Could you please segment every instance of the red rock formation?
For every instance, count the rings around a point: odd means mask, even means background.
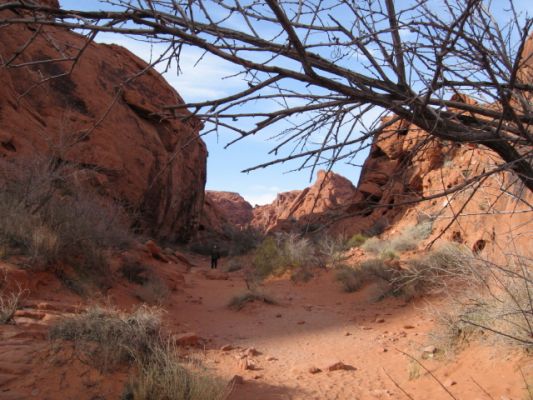
[[[0,160],[31,159],[37,155],[50,154],[60,162],[73,166],[75,179],[82,185],[94,185],[103,196],[114,198],[124,204],[138,216],[137,224],[145,227],[151,235],[170,240],[186,240],[194,229],[203,204],[203,190],[205,179],[206,148],[198,136],[200,125],[196,119],[178,120],[162,119],[161,106],[183,101],[156,71],[149,69],[143,74],[135,76],[148,67],[146,63],[120,46],[90,43],[78,63],[74,65],[71,61],[38,63],[34,61],[63,59],[74,56],[86,43],[86,38],[67,30],[53,27],[44,27],[38,34],[32,27],[18,26],[4,26],[0,32],[0,57],[10,65],[0,70]],[[34,33],[36,37],[20,55],[12,58]],[[57,7],[57,1],[42,2]]]
[[[301,191],[292,191],[279,194],[272,204],[255,207],[253,213],[252,226],[262,231],[268,232],[281,229],[286,230],[311,222],[319,224],[333,214],[352,202],[357,193],[355,188],[349,180],[332,172],[318,171],[317,180],[312,186]]]
[[[206,191],[206,204],[209,200],[215,206],[224,217],[227,222],[237,227],[245,227],[251,222],[253,215],[253,207],[242,196],[237,193],[232,192],[214,191]]]

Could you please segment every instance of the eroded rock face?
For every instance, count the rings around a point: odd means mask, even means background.
[[[152,68],[136,77],[148,65],[121,46],[90,43],[71,73],[72,62],[32,63],[36,61],[69,58],[85,45],[85,37],[60,28],[44,27],[23,53],[11,59],[35,32],[32,28],[21,26],[6,26],[0,32],[0,54],[3,60],[11,60],[8,67],[0,68],[0,161],[19,159],[31,160],[37,155],[48,155],[73,167],[75,180],[80,184],[94,187],[102,196],[115,199],[136,215],[136,225],[143,227],[148,234],[168,240],[187,240],[195,228],[202,207],[206,170],[206,147],[197,135],[201,124],[195,119],[162,119],[161,106],[183,102],[175,90]],[[48,5],[55,6],[57,1],[46,1]],[[182,111],[184,118],[188,112]]]
[[[212,203],[224,216],[226,221],[237,227],[245,227],[251,222],[253,215],[253,208],[240,194],[232,192],[216,191],[206,191],[206,202]]]
[[[255,207],[253,211],[253,218],[251,225],[260,230],[266,232],[281,230],[292,230],[296,227],[310,223],[321,224],[331,216],[353,201],[357,193],[356,189],[349,180],[335,173],[321,170],[317,175],[317,180],[312,186],[301,191],[297,190],[279,194],[272,204]]]

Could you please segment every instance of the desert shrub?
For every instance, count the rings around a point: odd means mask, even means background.
[[[147,266],[142,264],[137,261],[133,260],[125,260],[119,271],[125,279],[126,278],[129,282],[141,285],[145,283],[148,279],[147,275],[149,270]]]
[[[360,233],[354,235],[347,241],[346,246],[348,248],[361,247],[368,239],[368,237]]]
[[[227,383],[222,380],[211,375],[197,363],[185,362],[177,356],[177,349],[174,343],[170,340],[163,345],[155,346],[151,351],[151,356],[146,361],[142,360],[137,363],[138,373],[127,386],[123,399],[140,400],[221,400],[227,397],[228,391]]]
[[[346,249],[346,240],[342,237],[336,237],[328,235],[322,235],[318,240],[315,246],[316,253],[318,262],[320,266],[327,267],[335,267],[341,263],[346,257],[344,253]]]
[[[400,232],[400,233],[389,240],[385,240],[377,238],[371,238],[366,241],[360,246],[366,251],[376,254],[389,255],[393,252],[402,252],[416,249],[421,241],[427,238],[431,233],[433,224],[432,220],[426,220],[416,225],[405,229]]]
[[[385,240],[380,239],[375,237],[372,237],[365,241],[361,246],[362,249],[368,252],[375,254],[379,254],[383,252],[385,250],[390,248],[390,242]]]
[[[19,286],[15,290],[9,291],[6,289],[7,279],[7,274],[3,274],[0,277],[0,324],[5,324],[10,322],[19,306],[20,301],[27,291],[23,289]]]
[[[170,290],[168,286],[165,281],[155,274],[152,273],[148,275],[148,279],[136,290],[136,297],[140,300],[150,305],[163,305],[165,301],[170,295]]]
[[[237,311],[243,308],[249,303],[253,302],[257,302],[274,305],[278,303],[271,297],[265,294],[255,290],[253,291],[249,291],[239,295],[234,296],[230,301],[228,305],[229,308]]]
[[[159,310],[143,306],[129,314],[121,312],[112,308],[104,308],[95,306],[80,314],[59,321],[50,328],[49,335],[52,340],[60,339],[72,341],[77,352],[83,356],[92,365],[102,371],[108,371],[125,362],[130,362],[134,359],[147,359],[152,348],[159,343],[161,319]]]
[[[399,290],[407,290],[413,293],[422,294],[449,287],[452,282],[462,282],[471,281],[477,272],[476,263],[470,251],[464,247],[452,244],[446,244],[420,257],[412,259],[408,263],[408,267],[397,274],[393,281],[393,285]]]
[[[314,275],[310,268],[306,267],[301,267],[292,271],[290,278],[293,283],[298,283],[305,282],[303,283],[310,281],[314,276]]]
[[[313,266],[316,262],[314,255],[314,249],[310,241],[295,234],[280,234],[275,237],[267,237],[255,251],[253,261],[254,271],[259,278],[263,278],[273,274],[280,274],[288,270],[292,270],[300,268]]]
[[[457,306],[454,311],[441,316],[440,320],[445,341],[454,345],[460,344],[474,332],[484,334],[478,336],[506,342],[513,345],[517,345],[529,351],[533,350],[533,299],[531,295],[533,291],[533,279],[531,259],[517,255],[509,255],[505,264],[501,265],[477,258],[478,269],[489,272],[485,274],[474,274],[469,277],[470,283],[474,290],[466,291],[455,296]]]
[[[366,277],[364,275],[361,270],[345,266],[341,266],[343,267],[339,267],[335,275],[335,279],[340,283],[344,291],[349,293],[354,292],[358,290],[363,286],[366,281]]]
[[[64,319],[56,323],[50,330],[51,339],[71,340],[74,344],[76,353],[101,371],[108,371],[124,363],[135,367],[136,374],[132,375],[122,398],[134,400],[183,400],[204,399],[209,400],[222,399],[227,396],[227,385],[219,379],[212,377],[198,364],[193,365],[179,358],[176,343],[171,339],[164,339],[161,332],[160,310],[143,306],[129,314],[110,308],[94,307],[79,315]]]
[[[82,190],[69,182],[67,171],[52,164],[43,161],[35,164],[20,166],[17,173],[10,175],[0,190],[0,245],[6,248],[8,252],[22,254],[30,257],[30,265],[50,266],[63,263],[73,266],[80,274],[96,276],[107,274],[105,250],[112,248],[124,248],[131,240],[130,233],[119,218],[121,214],[119,208],[113,204],[105,203],[92,194]]]
[[[390,243],[390,247],[392,250],[401,252],[409,250],[413,250],[417,248],[420,242],[426,239],[432,232],[433,220],[426,220],[415,225],[405,229],[398,235],[393,238]]]

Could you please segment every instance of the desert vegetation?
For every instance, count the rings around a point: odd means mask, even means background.
[[[3,250],[4,256],[13,255],[25,256],[23,264],[28,267],[36,269],[59,269],[63,266],[73,267],[81,277],[89,277],[94,280],[108,277],[106,255],[106,250],[123,248],[131,242],[132,236],[121,217],[121,211],[117,206],[98,198],[95,194],[75,185],[71,175],[73,171],[65,165],[58,165],[48,157],[36,161],[18,162],[13,164],[5,170],[6,174],[2,178],[5,182],[0,190],[0,246]]]
[[[95,306],[80,314],[59,321],[50,328],[50,338],[60,347],[59,340],[72,342],[77,355],[103,372],[115,370],[120,367],[128,366],[136,370],[125,389],[123,398],[135,400],[161,399],[176,400],[212,400],[224,398],[227,394],[227,384],[212,376],[198,364],[194,365],[178,355],[178,348],[170,337],[165,337],[161,331],[161,310],[143,305],[130,313],[121,312],[115,309]]]

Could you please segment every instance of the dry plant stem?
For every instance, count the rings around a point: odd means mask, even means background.
[[[389,373],[383,368],[384,373],[387,375],[387,376],[393,383],[408,399],[413,400],[415,399],[399,385]]]
[[[457,400],[458,400],[446,387],[433,373],[418,360],[416,358],[405,352],[396,348],[397,351],[402,354],[406,356],[413,361],[423,368],[443,389],[452,399]]]

